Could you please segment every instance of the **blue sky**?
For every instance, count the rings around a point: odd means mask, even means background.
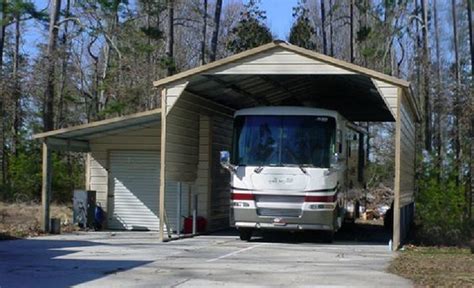
[[[292,13],[292,8],[297,5],[297,0],[261,0],[260,8],[261,8],[267,12],[267,24],[271,29],[272,33],[276,35],[278,39],[286,40],[293,20]]]
[[[286,40],[292,23],[292,8],[297,5],[297,0],[260,0],[260,8],[267,12],[267,23],[270,28],[272,33],[279,39]],[[25,37],[26,47],[23,48],[30,54],[36,54],[36,44],[40,41],[44,43],[47,31],[44,26],[37,25],[26,25]],[[42,9],[48,6],[48,0],[33,0],[37,8]],[[248,0],[243,0],[244,4],[248,2]],[[224,0],[224,5],[226,4],[226,0]]]

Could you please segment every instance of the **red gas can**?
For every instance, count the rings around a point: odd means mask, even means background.
[[[197,233],[201,233],[206,231],[207,225],[207,221],[204,217],[200,216],[197,216],[196,221],[196,227]],[[184,220],[184,234],[191,234],[192,232],[193,221],[193,217],[186,217]]]

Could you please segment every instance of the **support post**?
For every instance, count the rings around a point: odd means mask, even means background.
[[[164,242],[164,230],[165,208],[165,195],[166,165],[166,119],[167,114],[166,87],[161,90],[161,140],[160,174],[160,178],[159,201],[159,240]]]
[[[397,250],[400,244],[400,219],[401,215],[400,210],[400,187],[401,175],[400,176],[401,165],[401,109],[403,93],[401,88],[398,88],[397,107],[396,125],[395,142],[395,170],[394,193],[393,218],[392,250],[395,251]]]
[[[46,138],[42,145],[42,224],[42,230],[47,233],[49,232],[50,224],[50,211],[51,189],[52,172],[51,169],[51,152],[48,146]]]

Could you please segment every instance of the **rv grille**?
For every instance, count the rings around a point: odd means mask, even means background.
[[[300,209],[291,209],[271,208],[258,208],[257,211],[258,215],[263,216],[282,217],[298,217],[302,214]]]
[[[255,195],[257,203],[258,202],[270,202],[289,203],[303,203],[304,201],[304,196],[296,196],[276,195],[257,195],[259,194]]]

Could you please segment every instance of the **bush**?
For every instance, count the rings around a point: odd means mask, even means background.
[[[421,225],[418,235],[420,241],[425,244],[448,245],[455,245],[465,242],[468,238],[470,233],[469,222],[466,211],[468,203],[465,197],[465,185],[457,182],[458,175],[451,155],[442,165],[438,165],[429,157],[425,154],[422,171],[418,180],[419,190],[416,196],[416,209],[417,219]]]
[[[3,192],[3,200],[11,202],[18,202],[39,201],[41,198],[42,172],[41,160],[42,156],[38,144],[26,147],[22,147],[16,155],[8,155],[8,178],[5,184],[1,188]],[[70,153],[52,153],[52,201],[63,203],[72,201],[72,190],[76,188],[82,188],[84,185],[84,160],[82,155]]]

